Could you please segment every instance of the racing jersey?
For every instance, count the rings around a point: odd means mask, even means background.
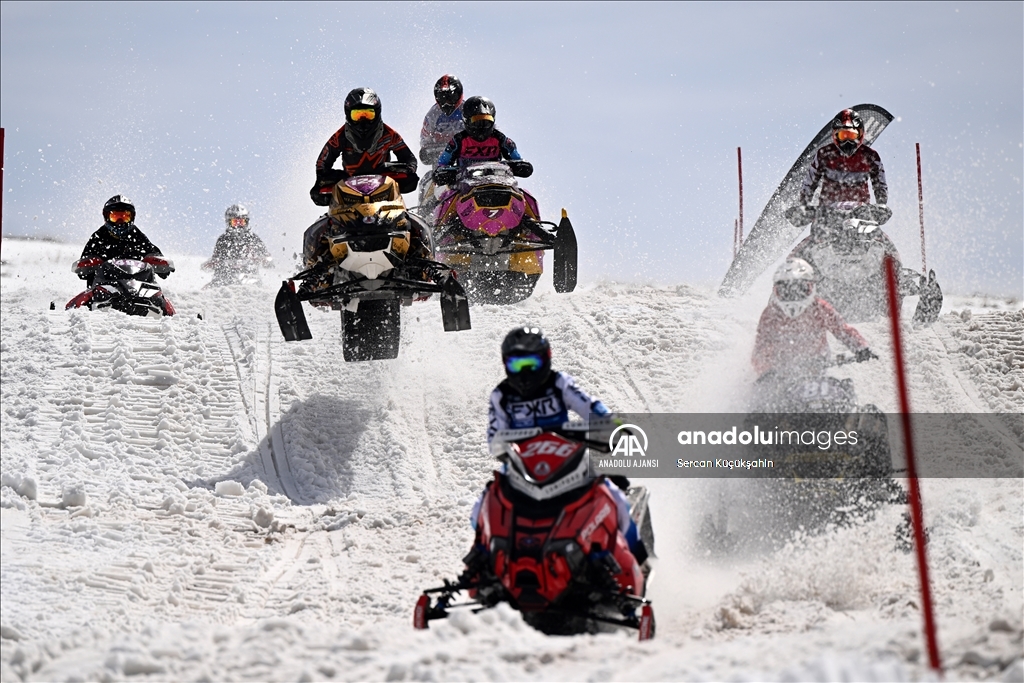
[[[566,373],[553,371],[537,393],[529,398],[521,396],[504,380],[491,393],[487,437],[489,444],[498,430],[561,425],[569,419],[567,411],[571,410],[581,417],[586,418],[591,414],[608,415],[609,411],[600,400],[596,400],[577,387],[572,377]]]
[[[464,130],[461,105],[454,110],[451,115],[446,115],[437,104],[434,104],[425,116],[420,135],[420,161],[433,167],[437,162],[440,155],[450,140],[457,134]]]
[[[821,184],[820,205],[833,205],[843,202],[854,202],[858,204],[870,204],[869,181],[874,191],[875,199],[877,204],[887,204],[888,191],[884,171],[880,157],[875,150],[863,145],[853,154],[849,156],[844,155],[835,144],[828,144],[818,150],[804,180],[800,193],[799,200],[805,206],[809,205],[820,182]]]
[[[795,318],[790,318],[775,304],[769,305],[764,311],[759,321],[752,361],[758,376],[772,369],[787,374],[802,374],[817,372],[825,367],[829,351],[826,332],[830,332],[852,352],[867,348],[867,343],[857,330],[845,322],[838,312],[827,301],[816,297],[811,305]]]
[[[361,149],[347,133],[344,124],[325,144],[316,162],[316,171],[319,178],[322,171],[332,169],[337,159],[341,157],[344,170],[351,176],[383,173],[384,163],[390,161],[390,154],[394,154],[398,162],[409,165],[414,172],[417,167],[417,160],[400,135],[387,125],[383,125],[379,133],[366,149]]]
[[[500,159],[513,160],[522,160],[514,142],[498,130],[494,129],[489,137],[482,141],[474,139],[465,131],[459,132],[450,140],[437,161],[438,167],[455,165],[458,161],[463,166],[470,163],[492,161],[496,161]]]

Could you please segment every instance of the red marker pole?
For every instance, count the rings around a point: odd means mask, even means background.
[[[734,219],[733,247],[733,257],[735,260],[738,250],[738,231],[739,229],[738,224],[738,220]]]
[[[909,402],[901,335],[899,303],[895,265],[893,258],[888,256],[884,260],[886,277],[890,318],[902,427],[906,447],[907,477],[909,485],[909,500],[922,596],[922,608],[930,668],[941,674],[941,667],[931,595],[925,541],[923,514],[915,461]]]
[[[0,241],[2,241],[2,215],[3,193],[3,176],[4,154],[5,128],[0,127]]]
[[[927,276],[926,254],[925,247],[925,230],[924,223],[923,194],[922,173],[921,160],[920,143],[915,143],[916,149],[917,173],[918,188],[920,233],[922,268],[922,274]]]
[[[737,147],[738,172],[739,192],[739,198],[738,241],[740,247],[743,241],[743,187],[742,164],[741,148]]]

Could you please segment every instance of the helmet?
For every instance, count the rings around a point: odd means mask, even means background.
[[[534,326],[524,326],[512,330],[505,338],[501,347],[502,359],[506,369],[507,380],[510,386],[522,396],[530,396],[539,390],[551,374],[551,352],[549,343],[541,329]]]
[[[380,99],[372,89],[361,87],[352,90],[347,96],[344,103],[344,108],[346,120],[346,128],[352,133],[352,137],[358,145],[364,148],[369,146],[378,132],[382,128]]]
[[[121,195],[115,195],[106,201],[103,207],[102,212],[107,230],[116,236],[125,235],[134,223],[136,211],[131,199]],[[114,214],[113,219],[110,213]]]
[[[237,204],[232,204],[225,212],[224,218],[228,229],[247,229],[249,222],[249,212],[245,206]]]
[[[471,137],[477,140],[484,140],[493,133],[496,110],[494,104],[489,98],[478,96],[468,97],[463,105],[463,115],[464,127]]]
[[[446,74],[439,79],[435,84],[434,89],[434,95],[437,105],[446,116],[450,116],[456,109],[462,101],[463,91],[463,87],[460,80],[455,76],[450,74]]]
[[[855,153],[863,143],[864,133],[864,127],[861,117],[853,109],[844,109],[836,115],[832,123],[832,138],[834,143],[844,155],[849,156]]]
[[[795,318],[805,311],[815,299],[815,284],[817,279],[813,267],[803,259],[790,257],[785,262],[775,273],[771,302],[778,306],[789,318]]]

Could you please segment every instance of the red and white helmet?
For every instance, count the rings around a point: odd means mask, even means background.
[[[815,287],[817,279],[814,269],[807,261],[799,258],[789,257],[779,268],[775,274],[771,302],[780,308],[788,317],[795,318],[804,312],[816,298]]]
[[[864,126],[861,118],[857,112],[851,109],[844,109],[836,115],[832,123],[832,134],[833,142],[846,157],[855,153],[863,143],[864,137]]]

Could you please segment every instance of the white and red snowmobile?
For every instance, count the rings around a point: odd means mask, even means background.
[[[505,467],[495,472],[480,501],[473,548],[464,559],[465,569],[457,580],[422,592],[414,611],[414,627],[424,630],[432,620],[446,618],[452,609],[467,608],[477,611],[505,602],[521,612],[526,622],[546,634],[574,634],[626,628],[638,630],[640,641],[653,638],[655,627],[652,605],[644,596],[650,573],[648,553],[653,553],[653,533],[648,510],[648,492],[642,486],[628,489],[631,516],[641,539],[632,552],[617,521],[617,505],[605,477],[591,477],[588,447],[608,452],[607,440],[594,437],[593,424],[566,423],[560,428],[503,430],[496,435],[491,447],[500,449]],[[469,601],[454,603],[459,592],[467,593]]]
[[[89,287],[68,302],[64,309],[87,307],[91,310],[110,308],[130,315],[143,316],[173,316],[176,310],[155,282],[154,275],[166,275],[175,271],[172,262],[160,256],[150,255],[141,260],[133,259],[115,259],[105,260],[95,257],[89,257],[78,260],[72,266],[73,271],[88,282]]]
[[[573,227],[564,209],[558,224],[541,220],[537,202],[532,195],[520,188],[509,163],[502,161],[472,163],[456,172],[452,168],[435,171],[433,181],[449,186],[439,197],[432,215],[439,260],[457,269],[472,300],[481,303],[511,304],[524,300],[531,295],[544,269],[544,251],[553,251],[553,284],[557,293],[573,292],[577,283],[577,241]]]
[[[888,315],[888,300],[884,261],[886,257],[893,258],[898,276],[898,298],[900,307],[905,296],[920,296],[913,318],[916,322],[933,323],[941,310],[943,297],[933,269],[926,277],[902,266],[895,245],[880,227],[891,218],[891,210],[884,206],[848,203],[838,205],[813,207],[813,215],[798,206],[786,212],[787,219],[796,227],[811,225],[811,233],[793,249],[790,256],[803,259],[813,266],[818,275],[817,288],[820,296],[831,303],[845,319],[853,322],[877,319]]]

